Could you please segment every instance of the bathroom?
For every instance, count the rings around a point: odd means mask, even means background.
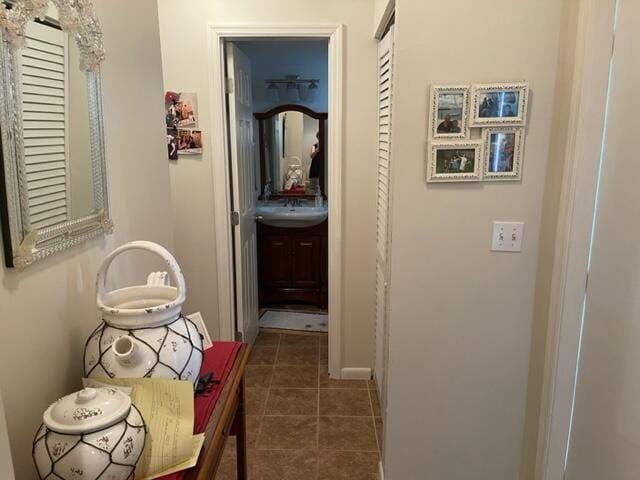
[[[227,76],[234,81],[245,76],[250,77],[251,98],[243,98],[242,87],[229,95],[229,139],[231,146],[231,189],[239,191],[232,208],[248,221],[237,237],[251,251],[254,245],[251,240],[255,223],[255,258],[242,247],[241,268],[245,295],[236,298],[253,299],[241,307],[247,310],[255,310],[255,285],[257,288],[258,322],[239,329],[249,339],[256,333],[256,328],[327,333],[328,329],[328,181],[327,135],[328,131],[328,44],[326,40],[288,39],[256,39],[226,42]],[[253,312],[248,312],[244,320],[254,318]],[[249,125],[248,136],[243,135],[245,125]],[[238,178],[237,188],[233,178]]]

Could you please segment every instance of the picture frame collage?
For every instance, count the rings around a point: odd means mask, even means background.
[[[520,181],[522,177],[522,168],[529,96],[529,86],[527,82],[503,82],[498,83],[467,85],[432,85],[430,93],[427,174],[427,183],[497,181]]]
[[[202,154],[203,143],[202,132],[199,128],[197,96],[196,93],[166,91],[165,94],[165,120],[167,132],[167,148],[169,160],[177,160],[179,155],[198,155]]]

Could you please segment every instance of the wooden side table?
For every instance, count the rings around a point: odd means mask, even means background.
[[[228,377],[205,430],[205,441],[197,465],[188,471],[185,479],[192,480],[210,480],[215,477],[228,436],[236,436],[237,460],[237,480],[247,480],[247,462],[245,416],[245,397],[244,376],[251,348],[248,344],[242,344],[236,356],[234,364]]]

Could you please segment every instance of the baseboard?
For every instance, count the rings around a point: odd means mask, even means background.
[[[350,380],[371,380],[371,368],[341,368],[341,379]]]
[[[381,461],[380,461],[378,465],[378,480],[384,480],[384,474],[383,465]]]

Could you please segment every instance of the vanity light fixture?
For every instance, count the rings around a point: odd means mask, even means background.
[[[281,100],[280,95],[280,85],[286,86],[286,100],[292,102],[301,102],[301,91],[306,86],[306,99],[312,101],[317,97],[319,79],[302,78],[298,75],[287,75],[281,78],[276,78],[268,79],[264,82],[267,84],[267,98],[271,101],[276,102]]]

